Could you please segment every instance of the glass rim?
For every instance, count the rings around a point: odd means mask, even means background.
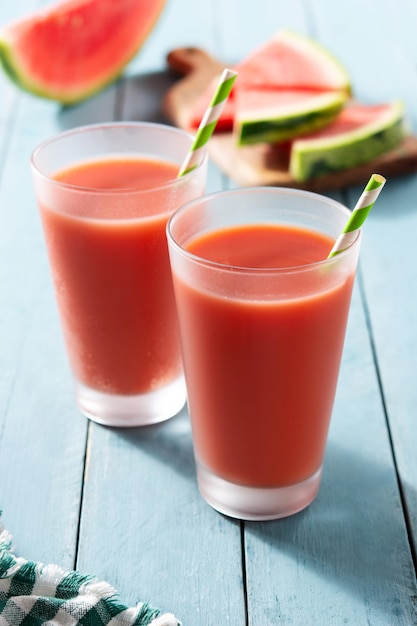
[[[278,193],[290,195],[298,195],[322,201],[326,204],[332,205],[346,215],[346,222],[350,215],[349,209],[344,205],[336,200],[312,191],[287,187],[271,186],[248,186],[214,192],[187,202],[173,213],[168,220],[166,227],[166,234],[170,245],[184,258],[196,264],[219,271],[238,273],[250,275],[295,273],[305,271],[309,271],[334,263],[350,254],[352,248],[360,242],[362,234],[362,228],[358,229],[356,237],[343,251],[331,257],[305,264],[283,267],[248,267],[222,263],[202,257],[185,249],[175,238],[172,231],[176,221],[193,206],[205,202],[209,202],[222,196],[240,195],[248,192],[255,193],[264,192],[274,194]],[[249,226],[265,223],[254,220],[245,224]],[[304,229],[309,227],[293,224]],[[213,232],[218,229],[215,227],[208,232]]]
[[[130,128],[144,128],[157,131],[166,131],[173,135],[180,135],[190,140],[190,148],[194,139],[192,134],[180,128],[166,124],[153,122],[139,121],[115,121],[82,125],[57,133],[39,143],[31,153],[30,164],[32,168],[40,178],[50,184],[75,193],[88,193],[107,196],[116,195],[143,195],[183,184],[187,180],[204,167],[208,159],[207,149],[203,146],[201,162],[193,170],[182,176],[178,176],[160,184],[145,189],[128,187],[114,188],[99,188],[76,185],[56,180],[41,169],[37,163],[38,155],[50,146],[68,137],[96,132],[100,130]],[[138,151],[136,156],[134,152],[124,156],[122,152],[116,154],[115,158],[136,158],[142,154]],[[77,163],[97,162],[97,157],[85,160],[80,159]],[[105,160],[105,156],[99,158]]]

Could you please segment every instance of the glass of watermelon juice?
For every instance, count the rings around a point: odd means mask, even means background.
[[[167,231],[180,331],[199,487],[202,495],[215,509],[229,516],[249,520],[267,520],[294,514],[310,504],[318,492],[328,431],[335,394],[360,243],[360,232],[348,250],[330,259],[326,258],[349,216],[349,210],[335,201],[314,193],[291,189],[262,187],[237,189],[213,194],[189,202],[169,219]]]
[[[60,134],[42,143],[33,153],[31,162],[35,192],[40,212],[65,342],[74,379],[79,408],[89,418],[100,423],[115,426],[138,426],[162,421],[176,414],[184,405],[186,396],[171,275],[165,231],[168,218],[176,208],[205,192],[207,159],[204,149],[200,166],[184,177],[177,177],[180,166],[191,146],[194,137],[175,128],[159,124],[118,122],[80,127]]]

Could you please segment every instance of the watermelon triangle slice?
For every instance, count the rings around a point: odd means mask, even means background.
[[[238,144],[245,145],[260,143],[280,143],[328,125],[337,116],[342,109],[347,98],[346,92],[340,91],[276,90],[239,89],[236,94],[234,128]]]
[[[314,40],[291,31],[282,31],[276,34],[265,43],[254,51],[235,68],[239,75],[239,83],[241,87],[253,87],[273,89],[334,90],[342,90],[350,94],[350,82],[348,74],[341,64],[322,46]]]
[[[64,0],[53,6],[39,11],[4,28],[0,33],[0,60],[6,72],[17,85],[34,94],[66,103],[72,103],[83,99],[102,88],[116,78],[136,53],[156,22],[165,4],[165,0]]]
[[[240,62],[234,68],[239,74],[232,92],[221,114],[216,128],[216,132],[232,131],[235,114],[236,102],[235,94],[250,90],[259,92],[260,106],[262,107],[262,91],[294,90],[331,91],[340,91],[345,92],[347,97],[351,91],[349,76],[340,63],[326,50],[312,39],[290,31],[280,31]],[[189,120],[187,126],[191,129],[197,128],[213,93],[214,86],[216,81],[213,81],[194,105],[189,112]]]
[[[354,102],[350,102],[333,122],[325,128],[297,139],[291,143],[289,170],[293,179],[299,182],[357,166],[366,163],[401,144],[407,133],[404,106],[402,102],[396,101],[388,104],[372,105],[367,105]]]

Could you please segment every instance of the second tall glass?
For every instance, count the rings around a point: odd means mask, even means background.
[[[319,488],[324,454],[338,375],[352,288],[359,251],[360,233],[346,251],[330,259],[326,258],[349,216],[349,211],[337,202],[320,195],[296,190],[263,187],[239,189],[202,197],[192,201],[177,211],[169,221],[167,231],[181,335],[199,487],[204,498],[216,509],[231,516],[246,519],[271,519],[294,514],[312,502]]]

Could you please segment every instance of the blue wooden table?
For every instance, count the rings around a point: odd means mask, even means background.
[[[30,153],[39,142],[61,130],[81,124],[118,119],[161,120],[161,97],[173,79],[166,71],[166,53],[180,46],[197,45],[232,64],[283,26],[313,36],[336,54],[350,73],[357,97],[368,103],[401,98],[405,102],[412,130],[417,131],[417,5],[414,0],[367,0],[217,1],[169,0],[159,23],[121,81],[79,106],[65,108],[18,91],[1,73],[0,78],[0,502],[4,523],[14,537],[15,552],[27,558],[92,573],[114,585],[127,605],[143,600],[176,614],[185,626],[353,625],[416,625],[417,470],[417,175],[390,178],[366,224],[322,483],[318,497],[308,510],[286,520],[264,523],[245,523],[224,518],[204,503],[197,490],[187,410],[165,424],[143,429],[109,429],[89,422],[75,407],[71,380],[62,341],[29,168]],[[21,0],[17,3],[0,3],[1,25],[32,10],[40,2]],[[226,188],[231,182],[211,162],[207,190]],[[351,207],[361,192],[360,186],[328,193]]]

